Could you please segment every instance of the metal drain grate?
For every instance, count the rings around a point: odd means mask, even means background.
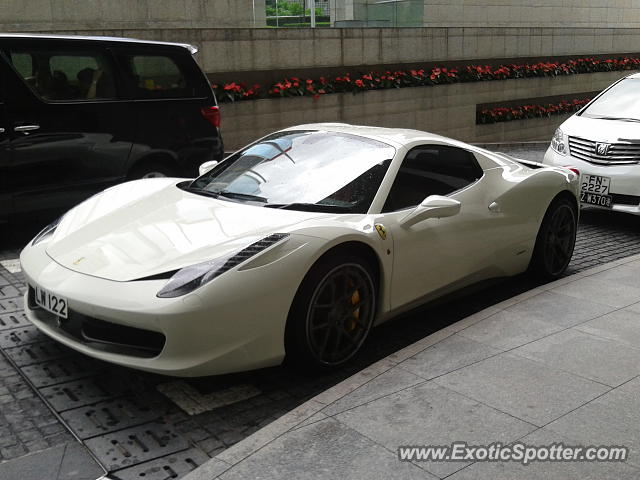
[[[23,312],[13,312],[9,313],[0,315],[0,331],[10,329],[32,325],[31,324]]]
[[[11,285],[4,285],[0,286],[0,298],[7,299],[7,298],[18,297],[22,295],[22,294],[15,286]]]
[[[3,349],[15,363],[19,367],[45,362],[58,359],[69,356],[72,352],[61,344],[52,342],[41,342],[18,347]]]
[[[96,377],[62,383],[57,385],[43,388],[39,390],[53,408],[58,412],[61,412],[107,400],[120,396],[126,393],[127,389],[123,383],[109,376],[105,377]]]
[[[21,368],[22,373],[33,383],[36,388],[57,384],[89,376],[95,375],[99,370],[95,363],[88,360],[75,357],[62,359],[26,366]]]
[[[84,439],[138,425],[156,420],[160,414],[158,407],[149,402],[145,402],[132,398],[120,398],[68,411],[61,414],[63,419],[80,438]]]
[[[94,453],[105,467],[111,472],[135,465],[143,462],[179,452],[189,448],[188,442],[176,433],[171,426],[160,423],[150,423],[117,432],[104,435],[85,441],[86,446]]]
[[[0,347],[4,349],[44,341],[48,338],[43,334],[39,332],[35,326],[28,326],[30,327],[21,328],[0,332]]]
[[[0,314],[8,313],[18,311],[23,311],[23,298],[20,296],[14,298],[10,298],[0,299]]]
[[[207,461],[209,457],[201,451],[194,449],[190,449],[179,453],[131,467],[121,470],[111,476],[115,479],[122,480],[168,480],[182,477]]]

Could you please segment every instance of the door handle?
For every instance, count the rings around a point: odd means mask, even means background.
[[[498,213],[501,211],[500,206],[497,202],[493,201],[488,207],[488,208],[491,212]]]
[[[19,125],[21,126],[16,126],[14,129],[15,132],[28,132],[37,130],[41,127],[38,125]]]

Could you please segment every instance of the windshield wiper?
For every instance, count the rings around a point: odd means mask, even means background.
[[[215,198],[225,197],[226,198],[243,200],[260,202],[261,203],[266,203],[267,199],[263,197],[247,194],[234,192],[222,191],[212,191],[204,189],[194,188],[189,186],[182,188],[185,190],[194,193]]]
[[[294,202],[296,203],[280,204],[266,204],[264,208],[271,208],[291,210],[296,210],[318,212],[352,213],[352,208],[350,207],[338,205],[310,203]]]
[[[231,192],[222,190],[224,191],[217,192],[216,191],[217,195],[228,198],[238,199],[242,200],[255,201],[262,203],[267,203],[267,198],[249,194],[235,192]]]

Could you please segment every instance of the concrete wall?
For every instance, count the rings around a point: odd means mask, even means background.
[[[0,31],[40,31],[63,30],[126,29],[195,28],[265,26],[265,0],[26,0],[0,0]],[[256,22],[254,22],[254,3]]]
[[[237,149],[255,139],[275,130],[303,123],[322,122],[342,122],[392,127],[413,128],[434,132],[469,142],[486,142],[540,140],[548,140],[556,127],[564,118],[559,116],[548,119],[525,120],[489,125],[475,125],[477,104],[556,95],[567,95],[600,90],[627,73],[621,72],[608,72],[551,78],[536,78],[372,91],[355,94],[335,94],[323,96],[316,101],[304,97],[280,99],[268,99],[221,104],[223,136],[227,150]]]
[[[531,26],[606,27],[640,27],[640,1],[636,0],[424,0],[425,7],[424,18],[424,25],[497,26]]]
[[[640,29],[578,28],[453,28],[414,28],[392,29],[381,28],[341,29],[218,29],[208,28],[178,29],[133,29],[55,30],[66,33],[108,35],[192,43],[201,48],[198,59],[207,73],[232,72],[390,64],[520,57],[540,57],[640,52]]]
[[[640,27],[640,1],[636,0],[406,0],[424,3],[423,22],[424,26],[533,26],[538,27],[559,26],[582,27]],[[346,8],[334,8],[335,20],[350,19],[366,20],[366,14],[380,16],[380,9],[376,5],[380,0],[332,0],[338,6],[342,3],[346,3]]]

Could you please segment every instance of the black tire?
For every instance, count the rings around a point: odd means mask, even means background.
[[[540,227],[529,268],[531,273],[543,280],[554,280],[560,278],[566,270],[570,262],[575,245],[577,230],[577,209],[575,203],[564,197],[555,199],[548,208]]]
[[[288,316],[285,334],[286,361],[290,366],[323,370],[337,367],[346,363],[357,354],[368,335],[375,317],[377,301],[376,277],[372,267],[365,259],[356,254],[337,253],[321,259],[315,264],[305,277],[295,297]]]
[[[128,180],[135,180],[147,178],[152,178],[173,177],[176,173],[174,168],[162,162],[157,162],[146,162],[134,166],[129,173],[127,177]]]

